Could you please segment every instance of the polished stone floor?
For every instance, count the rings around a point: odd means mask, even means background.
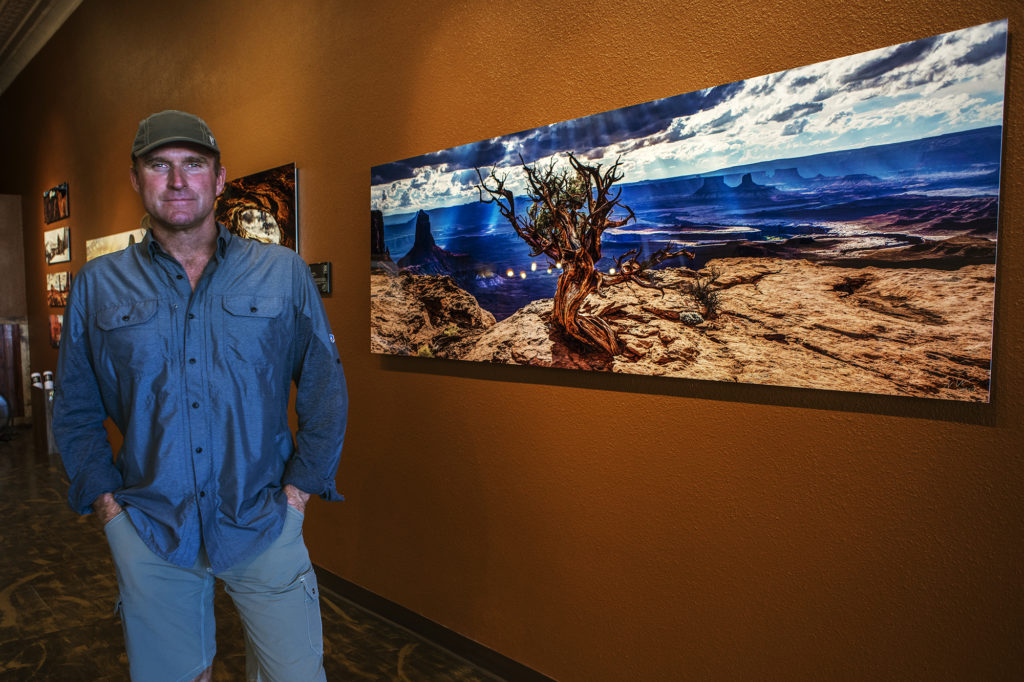
[[[104,535],[93,518],[76,516],[66,504],[62,469],[58,457],[36,453],[31,431],[21,426],[6,434],[11,438],[0,440],[0,637],[0,680],[13,682],[23,680],[118,682],[128,679],[121,626],[114,612],[116,583]],[[325,636],[325,667],[328,680],[463,681],[492,681],[497,679],[452,654],[326,590],[320,590]],[[218,656],[214,668],[214,680],[244,680],[244,649],[240,624],[227,595],[218,586],[216,599]]]

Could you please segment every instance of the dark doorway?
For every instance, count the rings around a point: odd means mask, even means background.
[[[19,324],[0,324],[0,394],[6,398],[12,418],[24,417],[24,399],[22,381],[21,339]]]

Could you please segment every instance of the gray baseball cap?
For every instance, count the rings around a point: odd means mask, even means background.
[[[220,151],[216,141],[209,127],[201,118],[185,112],[174,110],[166,110],[151,115],[140,122],[132,147],[131,158],[134,159],[156,148],[170,143],[181,142],[194,144],[209,150],[219,155]]]

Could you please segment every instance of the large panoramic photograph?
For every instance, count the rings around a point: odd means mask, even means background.
[[[996,263],[1007,22],[1001,21],[580,118],[372,167],[371,172],[371,352],[380,353],[979,402],[989,401]]]

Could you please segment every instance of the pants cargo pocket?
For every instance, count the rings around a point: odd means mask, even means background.
[[[123,599],[119,596],[114,605],[113,615],[120,620],[126,650],[129,644],[129,635],[125,617]]]
[[[299,579],[304,587],[308,637],[310,646],[317,655],[323,655],[323,636],[321,616],[319,602],[319,591],[314,571],[311,567],[310,570],[303,574]]]

